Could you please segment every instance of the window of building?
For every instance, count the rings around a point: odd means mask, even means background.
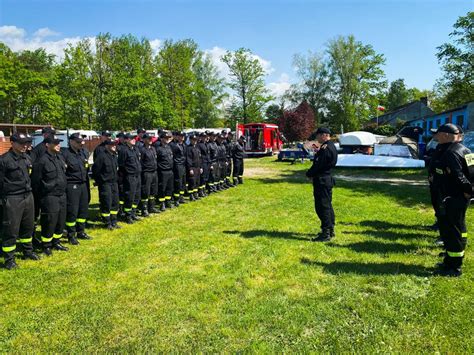
[[[463,127],[464,121],[464,116],[462,115],[460,115],[456,117],[456,124],[462,127]]]

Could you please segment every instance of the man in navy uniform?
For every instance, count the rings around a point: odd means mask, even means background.
[[[335,181],[331,174],[331,170],[336,166],[338,155],[335,145],[330,139],[331,131],[327,128],[319,127],[316,132],[316,139],[321,145],[319,151],[315,154],[312,167],[306,173],[307,177],[312,178],[313,182],[313,192],[315,203],[315,209],[318,216],[321,221],[321,231],[313,241],[324,242],[330,241],[335,235],[334,231],[335,221],[335,216],[332,204],[332,189],[335,184]]]

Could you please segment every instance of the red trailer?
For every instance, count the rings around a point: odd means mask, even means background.
[[[260,123],[250,123],[248,124],[239,124],[237,128],[238,136],[244,135],[247,141],[245,146],[245,150],[248,155],[271,155],[279,152],[283,145],[278,126],[274,124]]]

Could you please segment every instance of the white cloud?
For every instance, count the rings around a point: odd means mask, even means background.
[[[46,27],[47,28],[41,28],[36,31],[33,35],[34,35],[34,37],[42,38],[54,36],[58,36],[60,34],[57,32],[53,31],[50,29]]]
[[[0,26],[0,41],[6,44],[12,51],[19,52],[25,50],[35,50],[43,47],[47,53],[55,55],[60,62],[64,57],[64,50],[70,45],[75,45],[83,39],[90,39],[92,50],[95,50],[95,37],[82,37],[78,36],[74,37],[67,37],[56,40],[47,40],[46,37],[57,36],[60,34],[48,28],[41,28],[34,32],[32,36],[28,36],[27,32],[23,29],[15,26]],[[149,43],[155,55],[161,45],[162,41],[158,39],[153,39]]]
[[[279,78],[277,82],[272,82],[267,84],[267,88],[268,88],[271,94],[277,98],[282,96],[290,87],[291,85],[289,76],[285,73],[282,73]]]
[[[155,40],[150,40],[150,45],[154,55],[156,55],[161,47],[162,41],[158,39],[153,39]]]

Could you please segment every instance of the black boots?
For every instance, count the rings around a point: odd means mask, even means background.
[[[185,200],[183,195],[181,194],[179,198],[179,202],[180,204],[184,204],[187,203]]]
[[[153,214],[154,213],[158,213],[160,212],[156,209],[155,205],[155,201],[154,199],[150,199],[148,202],[148,212]]]
[[[10,270],[18,268],[18,265],[16,263],[14,258],[12,259],[10,259],[5,262],[5,268],[8,270]]]
[[[311,239],[311,241],[318,242],[328,242],[334,237],[335,237],[334,229],[332,228],[325,228],[327,229],[323,229],[316,237]]]
[[[79,243],[79,242],[76,237],[76,234],[74,233],[69,233],[67,237],[69,242],[69,244],[74,245],[78,245]]]
[[[146,217],[148,217],[149,216],[148,207],[146,202],[145,201],[141,209],[141,216]]]
[[[172,201],[170,200],[166,200],[165,205],[167,209],[171,209],[175,207],[172,203]]]

